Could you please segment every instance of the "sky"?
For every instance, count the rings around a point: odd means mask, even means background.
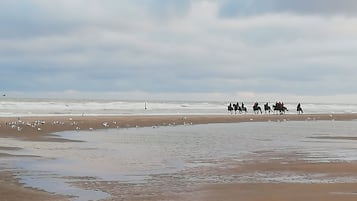
[[[288,99],[294,101],[357,101],[357,1],[352,0],[176,0],[3,0],[0,3],[0,47],[1,85],[0,92],[13,97],[31,97],[139,99],[204,100],[243,100]]]

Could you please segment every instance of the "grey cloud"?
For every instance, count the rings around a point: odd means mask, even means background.
[[[357,1],[353,0],[263,0],[225,0],[221,5],[220,11],[220,15],[225,17],[242,16],[247,16],[262,15],[272,13],[286,13],[284,12],[306,15],[318,15],[329,16],[336,15],[355,16],[357,13]]]
[[[356,39],[354,31],[350,28],[356,26],[357,20],[340,18],[331,21],[327,18],[312,18],[308,16],[296,16],[284,15],[285,19],[276,16],[234,20],[227,20],[216,17],[215,8],[201,16],[202,10],[189,10],[196,8],[203,8],[192,3],[212,3],[211,8],[219,7],[211,1],[138,0],[126,1],[125,6],[115,1],[90,1],[100,3],[99,7],[93,5],[93,10],[80,12],[79,8],[89,1],[76,1],[83,3],[72,5],[70,0],[57,11],[49,1],[43,0],[46,4],[36,8],[36,12],[15,18],[20,9],[15,9],[15,13],[0,14],[7,17],[0,20],[7,25],[0,27],[0,63],[4,84],[1,86],[11,90],[39,91],[61,91],[69,89],[84,91],[104,92],[113,91],[144,91],[149,93],[186,92],[222,92],[233,93],[243,91],[311,94],[345,92],[356,92],[353,82],[356,75],[354,64],[356,45],[350,42]],[[327,15],[339,13],[342,8],[331,11],[321,7],[310,10],[311,2],[302,1],[310,5],[304,6],[297,1],[263,0],[256,8],[253,4],[259,1],[231,1],[231,15],[237,15],[237,11],[247,15],[275,12],[313,13],[318,11]],[[165,20],[171,17],[181,19],[168,24]],[[71,6],[72,11],[68,13],[62,12]],[[327,7],[334,7],[329,0]],[[184,16],[190,11],[190,18]],[[331,81],[334,85],[328,86]]]
[[[181,17],[185,15],[186,15],[189,10],[191,5],[191,1],[189,0],[147,0],[146,3],[151,12],[152,15],[166,19],[172,17]]]
[[[118,1],[112,0],[102,0],[87,1],[83,0],[69,1],[59,1],[55,2],[36,0],[23,1],[19,0],[5,0],[0,2],[0,38],[21,38],[25,39],[28,38],[55,35],[66,35],[76,31],[82,28],[95,27],[117,31],[139,31],[149,25],[149,21],[164,21],[185,16],[190,10],[191,4],[191,0],[147,0],[143,1],[139,0],[122,0]]]

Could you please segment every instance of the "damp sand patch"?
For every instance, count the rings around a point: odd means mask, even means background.
[[[351,136],[315,136],[317,137],[313,136],[315,137],[309,137],[307,138],[314,139],[319,139],[334,140],[352,140],[356,141],[357,139],[357,137]]]

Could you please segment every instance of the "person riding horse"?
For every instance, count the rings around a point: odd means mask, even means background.
[[[260,112],[262,115],[262,111],[261,108],[258,103],[259,102],[255,102],[253,106],[253,110],[255,114],[258,114]]]
[[[268,101],[265,105],[264,103],[264,110],[266,114],[268,110],[269,113],[269,115],[271,111],[272,113],[271,106],[270,108]]]
[[[298,103],[297,108],[298,115],[299,114],[303,114],[303,110],[300,103]]]
[[[228,106],[228,111],[232,114],[233,109],[232,104],[231,102]]]
[[[233,109],[234,107],[235,114],[237,114],[237,110],[239,110],[239,103],[238,102],[235,104],[233,104]]]
[[[238,107],[238,109],[241,114],[243,112],[247,113],[247,108],[245,107],[243,101],[240,107]],[[238,106],[239,106],[239,105],[238,104]]]
[[[273,107],[274,111],[278,112],[277,113],[279,112],[280,114],[284,114],[286,110],[287,111],[288,111],[287,107],[284,106],[284,103],[280,102],[276,102],[275,106],[274,104]]]
[[[235,104],[230,103],[227,108],[229,113],[233,114],[233,109],[236,115],[238,110],[239,112],[240,113],[244,112],[247,113],[247,109],[248,108],[244,107],[244,103],[242,101],[242,107],[240,106],[238,102]]]

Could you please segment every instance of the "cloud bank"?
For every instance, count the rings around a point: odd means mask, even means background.
[[[250,16],[266,14],[273,13],[290,13],[300,15],[334,16],[337,15],[350,16],[355,16],[357,8],[357,2],[353,0],[298,0],[300,1],[292,0],[267,0],[263,1],[257,0],[224,0],[217,2],[222,2],[221,5],[220,14],[223,16]]]
[[[2,90],[24,94],[51,92],[59,93],[69,91],[91,94],[109,93],[128,94],[136,93],[145,96],[151,94],[205,94],[205,97],[214,97],[218,94],[223,94],[222,99],[232,94],[253,94],[257,97],[264,94],[282,94],[298,96],[333,96],[339,94],[357,94],[357,85],[355,79],[357,72],[355,57],[357,50],[357,2],[350,0],[339,1],[333,0],[300,1],[286,0],[268,0],[264,1],[246,0],[231,1],[199,0],[149,0],[145,1],[133,0],[67,0],[57,1],[35,0],[28,1],[14,0],[0,1],[0,64],[2,71]]]

